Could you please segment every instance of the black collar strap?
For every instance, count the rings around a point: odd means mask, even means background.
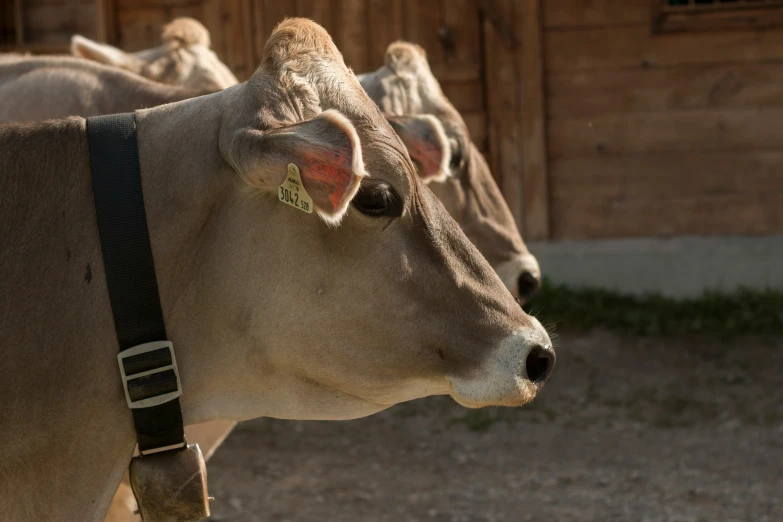
[[[89,117],[86,124],[95,205],[105,272],[119,346],[120,371],[128,405],[132,410],[140,452],[144,453],[176,446],[184,447],[183,424],[179,399],[181,388],[172,345],[167,340],[147,225],[142,190],[134,113]]]

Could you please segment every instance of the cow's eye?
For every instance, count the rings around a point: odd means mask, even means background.
[[[458,146],[452,146],[452,153],[450,162],[449,166],[450,170],[454,170],[458,169],[461,165],[463,156],[461,151]]]
[[[390,185],[383,181],[378,180],[366,179],[362,183],[352,202],[355,208],[362,213],[371,216],[385,216],[396,217],[402,215],[402,203],[401,199]]]

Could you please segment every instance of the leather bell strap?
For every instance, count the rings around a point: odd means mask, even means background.
[[[147,343],[166,340],[166,332],[159,295],[144,206],[138,152],[135,114],[128,113],[87,118],[86,126],[95,205],[105,273],[120,352]],[[184,444],[184,432],[179,398],[175,398],[165,403],[147,407],[136,407],[132,410],[140,452]],[[178,376],[172,371],[163,371],[137,379],[131,393],[141,397],[158,395],[178,386]],[[165,353],[139,358],[134,364],[157,364],[154,359],[165,359]]]

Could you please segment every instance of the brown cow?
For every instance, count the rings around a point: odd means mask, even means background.
[[[186,425],[217,419],[239,420],[263,416],[297,419],[346,419],[369,415],[402,401],[435,394],[448,394],[464,406],[521,405],[532,400],[552,368],[554,357],[548,335],[538,322],[523,312],[491,268],[428,189],[418,179],[403,144],[345,65],[327,33],[313,22],[295,19],[281,23],[266,44],[262,65],[247,83],[207,96],[137,112],[140,161],[147,217],[167,329],[176,348],[183,385],[182,409]],[[116,340],[105,282],[93,207],[84,119],[74,118],[50,123],[0,126],[0,297],[0,331],[3,419],[0,425],[0,488],[3,492],[3,516],[11,520],[101,520],[131,455],[136,439],[116,370]],[[316,212],[309,215],[280,203],[275,195],[290,162],[298,165]]]
[[[86,116],[116,112],[126,112],[140,107],[151,106],[187,98],[200,93],[192,90],[158,84],[122,70],[79,59],[63,57],[29,57],[15,56],[1,55],[7,62],[5,67],[0,65],[0,92],[5,100],[13,100],[0,108],[0,121],[47,119],[75,114]],[[450,164],[451,147],[440,119],[427,114],[401,116],[387,115],[392,126],[402,138],[419,172],[419,176],[434,187],[436,183],[447,183],[454,169]],[[231,421],[217,421],[187,428],[189,440],[199,443],[207,455],[212,453],[234,425]],[[137,520],[126,506],[133,503],[129,490],[119,489],[106,521]],[[454,216],[466,217],[465,198],[452,198],[446,199],[448,211]],[[489,188],[496,188],[488,172],[479,171],[476,175],[463,175],[469,181],[488,177],[491,184]],[[483,236],[493,240],[498,234],[497,227],[493,227],[490,220]],[[506,221],[511,228],[506,235],[519,237],[513,221]],[[501,212],[495,213],[501,220],[505,220],[505,204],[501,202]],[[510,241],[511,255],[518,251]],[[481,193],[482,186],[478,185],[471,190]],[[467,228],[481,233],[467,222]],[[476,165],[471,163],[466,169],[475,169]],[[483,219],[479,214],[473,213],[474,218]]]
[[[358,76],[363,88],[386,114],[392,115],[391,120],[425,114],[434,116],[442,123],[451,146],[451,158],[448,176],[440,182],[437,178],[428,185],[449,210],[471,240],[484,255],[510,290],[525,301],[540,287],[540,270],[536,259],[529,253],[517,228],[512,215],[483,157],[472,142],[466,125],[459,113],[444,95],[438,82],[432,73],[423,48],[407,42],[395,42],[388,47],[384,66],[375,72]],[[409,138],[406,132],[393,124],[410,151],[418,138],[414,135]],[[416,153],[410,155],[416,161]]]
[[[112,46],[93,41],[78,35],[72,37],[71,48],[73,55],[124,69],[158,82],[198,89],[220,90],[238,83],[237,79],[210,48],[210,35],[206,28],[197,20],[190,18],[177,18],[164,27],[161,34],[162,44],[154,48],[134,53],[128,53]]]
[[[3,102],[0,106],[0,123],[19,121],[36,121],[77,115],[86,117],[104,114],[127,112],[182,100],[214,92],[219,89],[208,86],[195,89],[162,84],[121,69],[78,58],[54,56],[43,57],[15,55],[6,56],[0,55],[0,98]]]

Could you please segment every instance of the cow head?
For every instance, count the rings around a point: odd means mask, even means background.
[[[95,42],[79,35],[72,36],[71,49],[73,55],[128,70],[158,82],[203,90],[219,90],[237,84],[237,79],[210,48],[210,35],[206,28],[193,18],[177,18],[164,27],[161,36],[163,44],[154,48],[134,53],[128,53],[112,46]]]
[[[422,178],[440,199],[468,236],[492,265],[510,291],[522,299],[527,299],[539,288],[541,275],[537,261],[529,252],[518,230],[512,215],[483,157],[472,142],[465,122],[443,93],[429,66],[424,49],[414,44],[396,41],[387,48],[385,65],[375,72],[359,76],[363,88],[388,117],[396,131],[401,135]],[[445,140],[439,140],[436,132],[423,132],[422,116],[433,118],[441,125]],[[445,169],[437,171],[433,167],[444,159],[449,158]]]
[[[142,172],[160,172],[178,182],[169,188],[144,181],[157,212],[151,234],[160,264],[161,295],[172,340],[191,351],[182,358],[184,388],[183,408],[190,423],[220,416],[235,420],[260,416],[306,419],[345,419],[371,414],[399,402],[434,394],[448,394],[465,406],[520,405],[532,400],[552,368],[554,356],[548,336],[537,320],[525,314],[494,271],[419,177],[402,141],[344,63],[328,34],[311,20],[291,19],[282,22],[267,41],[261,66],[248,82],[215,94],[138,113]],[[292,163],[296,166],[314,212],[279,201]],[[203,218],[181,224],[189,206],[202,208]],[[203,183],[214,188],[188,195]],[[220,155],[210,156],[215,139]],[[189,414],[198,402],[202,414]],[[163,264],[174,257],[188,262]]]

